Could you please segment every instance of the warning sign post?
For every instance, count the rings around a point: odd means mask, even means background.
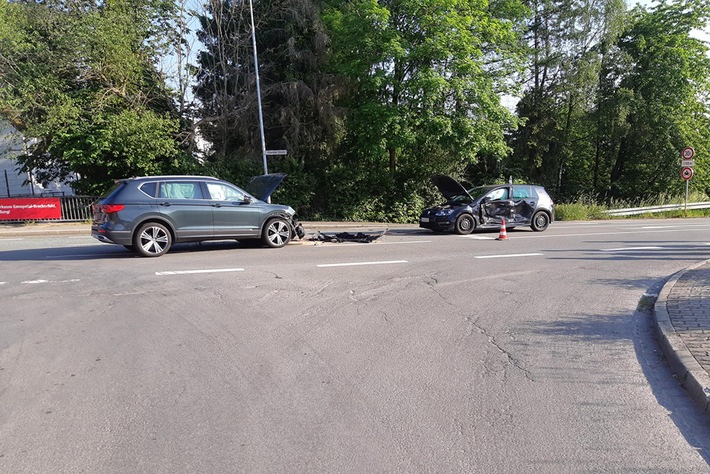
[[[692,178],[694,174],[693,166],[695,165],[694,156],[695,158],[695,151],[693,147],[687,146],[681,151],[681,176],[685,183],[685,207],[684,209],[687,213],[687,207],[689,191],[689,182]]]

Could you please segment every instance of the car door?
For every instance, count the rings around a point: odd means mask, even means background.
[[[261,229],[261,218],[262,212],[261,201],[256,200],[237,187],[223,182],[206,182],[205,185],[210,198],[210,202],[212,207],[215,238],[258,237]]]
[[[196,240],[210,238],[213,233],[212,210],[209,200],[205,198],[199,181],[173,180],[159,181],[156,200],[159,212],[165,216],[172,224],[175,230],[177,241]]]
[[[514,206],[513,202],[510,198],[510,188],[507,186],[502,186],[489,191],[483,199],[482,207],[485,219],[487,220],[487,224],[501,224],[504,218],[507,222],[511,222],[514,214]]]
[[[512,196],[511,196],[514,206],[514,212],[513,221],[522,225],[526,225],[530,224],[534,212],[537,207],[537,195],[533,192],[532,186],[526,185],[514,185],[512,188]]]

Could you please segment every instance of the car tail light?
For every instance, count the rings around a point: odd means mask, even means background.
[[[107,214],[116,213],[122,210],[126,206],[119,204],[109,204],[107,205],[102,205],[100,206],[102,211]]]

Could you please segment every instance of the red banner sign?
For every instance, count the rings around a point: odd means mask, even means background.
[[[60,219],[61,217],[60,198],[8,198],[6,199],[0,199],[0,220],[29,220]]]

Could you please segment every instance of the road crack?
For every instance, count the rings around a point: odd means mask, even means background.
[[[526,378],[531,381],[535,381],[530,371],[523,367],[520,362],[497,342],[495,337],[491,334],[483,327],[478,324],[476,320],[468,316],[465,317],[466,322],[470,325],[480,334],[486,337],[490,345],[497,349],[497,351],[505,356],[509,365],[513,366],[516,369],[523,373]]]

